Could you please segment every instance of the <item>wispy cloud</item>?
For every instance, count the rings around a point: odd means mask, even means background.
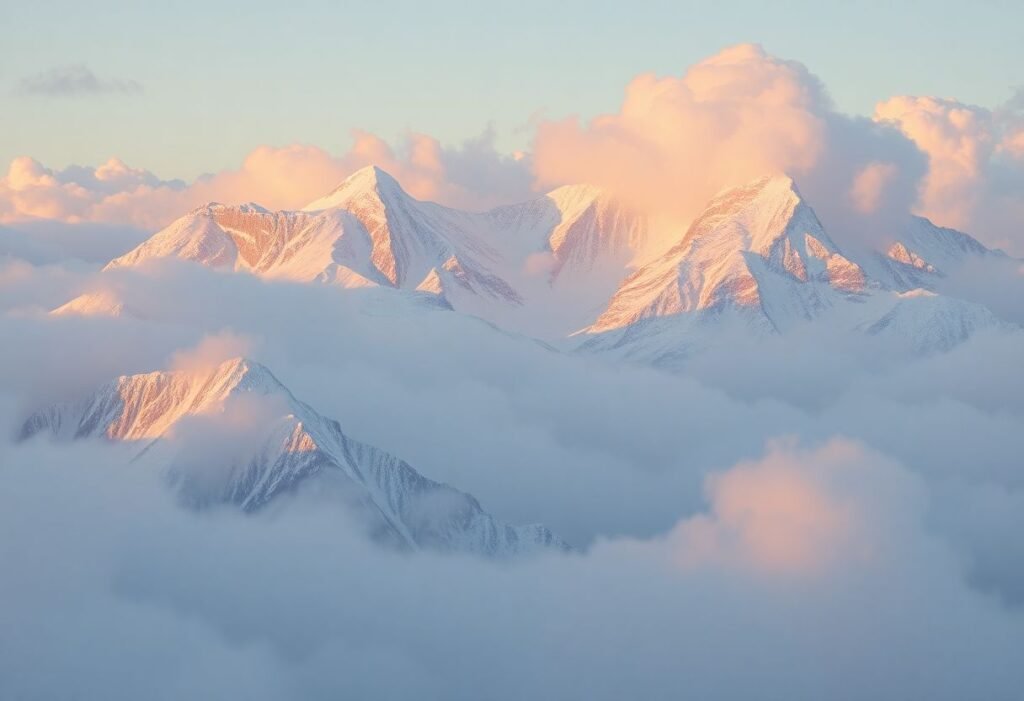
[[[101,95],[137,95],[144,91],[142,84],[134,80],[114,78],[104,79],[99,77],[83,64],[58,67],[22,78],[15,90],[16,94],[24,96],[59,97],[77,97]]]

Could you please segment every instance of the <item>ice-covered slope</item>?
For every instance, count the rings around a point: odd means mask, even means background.
[[[239,358],[200,370],[161,372],[121,377],[80,401],[50,406],[31,415],[22,426],[22,439],[43,432],[64,440],[96,436],[115,441],[136,441],[140,447],[139,460],[166,469],[189,502],[197,505],[227,503],[252,511],[302,487],[326,490],[355,512],[375,536],[407,545],[503,557],[547,548],[564,549],[564,544],[541,525],[517,527],[506,525],[487,515],[472,496],[426,478],[398,458],[347,437],[337,422],[325,418],[297,399],[262,365]]]
[[[646,319],[694,313],[706,316],[738,311],[756,324],[782,330],[798,320],[812,319],[837,298],[865,291],[865,278],[859,267],[844,257],[825,232],[811,208],[804,203],[791,179],[781,176],[761,179],[744,187],[732,189],[717,196],[695,220],[680,241],[665,254],[637,271],[621,285],[606,309],[588,330],[591,334],[621,328]]]

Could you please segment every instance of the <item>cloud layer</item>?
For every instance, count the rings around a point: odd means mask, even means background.
[[[709,489],[708,511],[681,521],[663,538],[603,540],[585,555],[544,557],[504,566],[469,559],[388,554],[356,538],[341,514],[315,502],[253,519],[227,513],[191,514],[176,507],[152,475],[115,466],[120,456],[96,445],[72,453],[41,445],[4,449],[0,514],[3,533],[33,535],[0,539],[6,575],[0,581],[0,691],[6,696],[212,699],[244,693],[247,698],[592,699],[708,697],[797,699],[1012,698],[1023,679],[1016,656],[1024,642],[1020,620],[966,585],[955,557],[925,529],[921,486],[903,468],[853,443],[833,442],[817,448],[775,447],[764,458],[718,473]],[[833,526],[805,538],[799,558],[780,552],[757,527],[772,529],[794,524]],[[761,505],[750,491],[766,487],[773,497]]]

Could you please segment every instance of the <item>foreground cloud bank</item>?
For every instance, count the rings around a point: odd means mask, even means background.
[[[723,51],[689,68],[681,77],[638,76],[628,85],[620,111],[582,123],[577,118],[538,122],[531,154],[502,155],[495,150],[490,131],[453,149],[428,136],[412,133],[397,150],[372,133],[357,132],[349,152],[337,157],[313,146],[257,147],[238,168],[204,176],[191,183],[167,181],[114,159],[97,168],[51,169],[27,157],[14,160],[0,183],[0,222],[39,217],[69,221],[111,222],[155,230],[190,208],[212,201],[234,204],[252,200],[272,209],[299,209],[362,166],[374,163],[395,175],[413,196],[460,208],[479,209],[523,199],[540,190],[567,183],[588,182],[610,190],[651,211],[686,223],[715,192],[770,172],[786,172],[798,178],[813,201],[827,204],[818,214],[849,245],[862,238],[875,242],[889,235],[895,221],[910,209],[942,225],[968,230],[984,242],[1018,253],[1024,251],[1020,222],[1024,209],[1024,122],[1019,100],[991,110],[943,98],[900,96],[880,101],[873,120],[837,113],[822,82],[802,64],[773,57],[755,45],[740,45]]]
[[[7,696],[122,698],[212,698],[239,694],[258,699],[363,697],[441,699],[502,698],[665,699],[688,695],[729,699],[1010,698],[1023,679],[1016,658],[1024,639],[1021,621],[964,584],[957,560],[924,529],[922,486],[902,468],[854,443],[834,441],[812,450],[775,445],[764,458],[724,471],[708,484],[709,512],[681,521],[665,538],[602,541],[585,556],[550,556],[507,568],[475,560],[387,554],[350,537],[348,524],[320,504],[253,519],[221,512],[198,518],[175,507],[149,475],[110,467],[110,449],[67,454],[40,445],[4,451],[5,490],[0,491],[0,520],[5,532],[35,535],[0,540],[6,575],[0,582],[4,620],[0,643],[0,690]],[[59,560],[38,553],[64,553]]]

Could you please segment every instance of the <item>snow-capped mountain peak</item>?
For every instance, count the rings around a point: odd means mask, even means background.
[[[187,370],[166,371],[120,377],[104,386],[82,403],[61,405],[35,414],[25,423],[23,433],[28,436],[44,426],[59,438],[76,438],[101,434],[110,440],[151,440],[163,435],[184,416],[209,413],[219,410],[228,398],[241,392],[290,395],[266,368],[243,358],[235,358],[206,368]]]
[[[775,327],[786,324],[793,318],[808,319],[828,304],[829,292],[852,293],[862,291],[865,281],[861,268],[844,257],[825,231],[813,210],[804,202],[792,179],[786,176],[770,176],[718,194],[690,226],[679,242],[663,255],[636,272],[626,280],[590,330],[596,332],[622,327],[647,318],[694,312],[719,312],[729,308],[757,312]]]
[[[496,265],[496,253],[475,235],[470,215],[429,203],[419,202],[407,195],[390,175],[372,165],[353,174],[329,195],[300,212],[270,212],[256,205],[228,206],[213,204],[196,209],[168,226],[135,249],[108,264],[107,269],[136,265],[153,258],[180,258],[216,268],[248,271],[267,278],[323,282],[344,287],[385,286],[414,291],[434,269],[441,270],[454,259],[463,275],[446,281],[462,288],[463,295],[480,295],[514,303],[519,300],[514,290],[491,269]]]

